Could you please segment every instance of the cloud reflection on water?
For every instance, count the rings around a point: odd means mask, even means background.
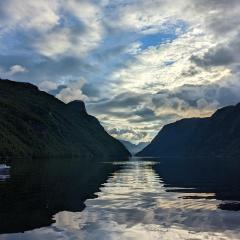
[[[240,239],[239,212],[227,211],[223,211],[217,208],[221,201],[215,199],[215,193],[203,193],[199,192],[195,193],[177,192],[168,191],[161,179],[153,169],[155,162],[146,161],[142,162],[138,161],[123,163],[123,168],[113,173],[106,183],[102,186],[95,199],[90,199],[85,202],[86,206],[85,210],[81,212],[72,212],[64,211],[55,215],[56,223],[49,227],[38,229],[20,234],[3,235],[1,239],[47,239],[45,240],[58,239],[101,240],[132,240],[136,239],[151,240],[155,240],[164,239],[168,240],[187,239],[197,240],[204,239],[218,240],[231,239]]]

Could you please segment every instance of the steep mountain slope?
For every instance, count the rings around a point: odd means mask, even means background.
[[[152,156],[157,157],[161,156],[170,157],[202,156],[227,157],[240,156],[240,104],[234,106],[230,106],[220,109],[209,118],[201,118],[183,119],[174,123],[166,125],[163,128],[148,146],[141,151],[137,156]]]
[[[124,140],[120,140],[120,143],[121,141],[123,145],[127,148],[130,153],[134,155],[135,154],[142,150],[145,147],[150,143],[145,142],[141,142],[137,144],[134,144],[128,141]]]
[[[65,104],[51,95],[38,90],[38,88],[32,84],[15,82],[7,80],[0,80],[0,157],[7,157],[11,156],[18,157],[33,157],[64,156],[80,156],[89,158],[98,157],[125,157],[129,156],[129,152],[125,148],[119,141],[107,134],[96,118],[87,114],[83,101],[76,101]]]

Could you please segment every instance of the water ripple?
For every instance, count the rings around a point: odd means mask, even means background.
[[[50,227],[38,229],[21,234],[6,235],[4,239],[68,239],[91,240],[157,240],[161,239],[171,240],[186,239],[193,240],[208,239],[215,240],[240,239],[240,212],[222,211],[216,207],[222,202],[215,199],[215,193],[194,192],[194,188],[189,192],[183,188],[175,189],[165,186],[163,181],[156,173],[152,167],[158,163],[146,161],[130,161],[132,162],[114,163],[124,165],[121,169],[112,174],[107,181],[96,194],[97,198],[93,199],[89,199],[85,202],[86,206],[85,210],[81,212],[70,212],[66,211],[58,213],[54,217],[56,223]]]

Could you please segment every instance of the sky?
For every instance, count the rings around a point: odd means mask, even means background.
[[[218,108],[240,102],[240,0],[110,0],[9,0],[0,2],[0,78],[32,83],[67,103],[73,100],[81,100],[85,101],[88,112],[98,118],[109,133],[118,138],[134,142],[145,141],[150,141],[164,125],[182,118],[209,116]]]

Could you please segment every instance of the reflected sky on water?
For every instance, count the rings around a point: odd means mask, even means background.
[[[162,166],[158,162],[152,161],[140,161],[136,159],[131,160],[133,161],[117,163],[121,168],[112,173],[104,184],[102,184],[94,199],[89,199],[85,201],[86,208],[80,212],[62,211],[54,215],[55,222],[50,226],[37,229],[23,233],[9,234],[1,235],[0,239],[22,239],[26,240],[31,239],[44,239],[48,240],[55,239],[111,240],[136,240],[140,239],[147,240],[154,240],[165,239],[169,240],[184,239],[198,240],[199,239],[214,239],[218,240],[231,239],[240,239],[240,212],[222,210],[219,206],[225,202],[217,198],[217,193],[209,190],[217,188],[210,180],[208,191],[203,191],[198,190],[194,184],[188,186],[180,187],[168,182],[167,176],[162,177],[157,170]]]

